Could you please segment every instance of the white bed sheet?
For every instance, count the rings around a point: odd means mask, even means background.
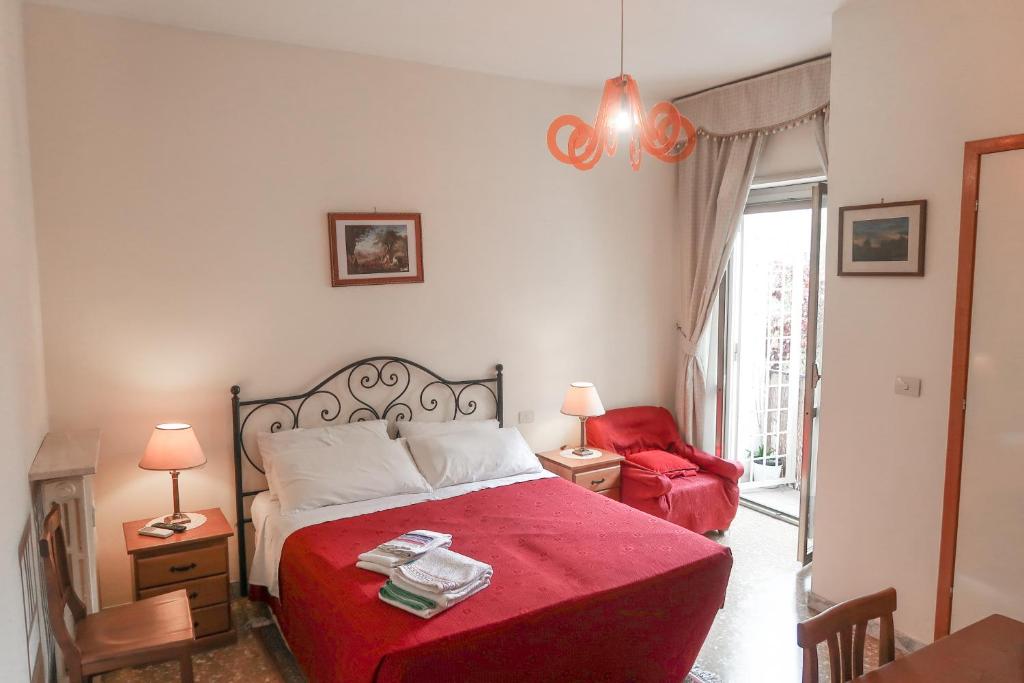
[[[305,527],[340,519],[344,519],[433,500],[440,500],[467,494],[475,491],[557,476],[547,471],[538,472],[450,486],[422,493],[397,495],[282,514],[279,501],[266,491],[256,495],[251,506],[251,517],[253,521],[255,534],[255,550],[250,569],[249,583],[267,587],[271,595],[279,597],[278,570],[284,543],[291,534]],[[447,530],[435,529],[442,532]]]

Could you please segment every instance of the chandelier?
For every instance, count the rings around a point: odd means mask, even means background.
[[[632,168],[638,171],[643,151],[662,161],[671,163],[681,161],[691,155],[696,145],[697,137],[694,125],[668,101],[659,102],[647,113],[644,108],[636,81],[623,71],[624,57],[624,0],[620,0],[620,74],[606,81],[595,121],[592,126],[574,114],[564,114],[554,119],[548,128],[547,141],[549,150],[556,159],[580,170],[589,170],[595,166],[605,151],[610,157],[615,154],[620,133],[629,137],[629,157]],[[558,133],[565,127],[570,128],[564,151],[558,144]],[[679,141],[685,132],[685,142]]]

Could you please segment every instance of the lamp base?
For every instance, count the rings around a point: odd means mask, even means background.
[[[191,518],[184,513],[178,512],[164,517],[163,519],[164,523],[173,524],[191,524]]]
[[[571,449],[564,449],[558,452],[562,457],[581,460],[597,458],[601,456],[601,452],[590,449],[585,449],[585,454],[581,455],[577,454],[580,449],[569,450]]]
[[[189,521],[175,520],[173,515],[163,516],[152,519],[149,523],[151,525],[156,522],[175,523],[185,524],[188,531],[202,526],[207,521],[207,517],[203,514],[199,512],[192,512],[182,516],[188,517]]]

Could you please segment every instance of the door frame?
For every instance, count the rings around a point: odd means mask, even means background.
[[[957,536],[960,500],[973,300],[981,161],[983,155],[1024,149],[1024,133],[965,142],[964,154],[962,198],[961,203],[957,277],[946,458],[934,632],[935,640],[950,634]]]
[[[820,292],[821,246],[823,227],[821,218],[827,189],[827,182],[818,182],[812,188],[811,243],[809,257],[809,274],[805,347],[804,390],[801,425],[802,454],[800,475],[800,501],[798,525],[798,561],[805,566],[813,560],[813,550],[807,548],[811,530],[810,505],[811,472],[813,457],[813,431],[816,414],[815,401],[815,389],[821,377],[818,366],[817,348],[818,344],[818,320],[821,313],[818,304]]]

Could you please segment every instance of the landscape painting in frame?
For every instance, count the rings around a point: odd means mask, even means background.
[[[419,213],[328,213],[332,286],[370,285],[423,282],[423,268],[421,218]]]
[[[924,276],[924,264],[926,225],[926,200],[842,207],[839,211],[839,275]]]

